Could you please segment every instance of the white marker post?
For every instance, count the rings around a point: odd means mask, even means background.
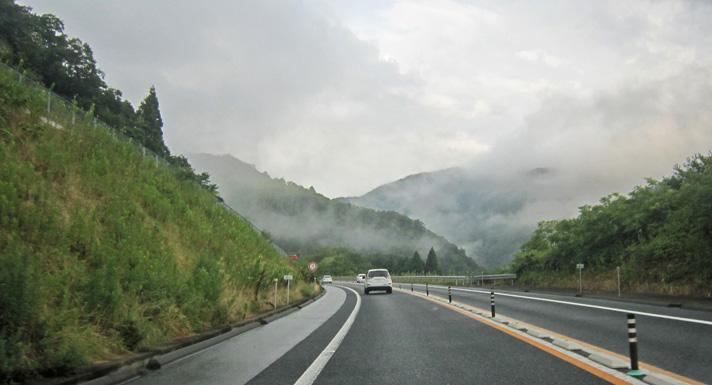
[[[274,308],[277,309],[277,294],[278,280],[276,277],[274,280],[275,285],[274,292]]]
[[[579,271],[579,296],[583,295],[582,294],[582,271],[584,267],[584,264],[582,263],[578,263],[576,266],[576,267]]]
[[[284,275],[283,279],[286,281],[287,281],[287,305],[289,304],[290,288],[290,282],[293,278],[293,276],[291,275]]]

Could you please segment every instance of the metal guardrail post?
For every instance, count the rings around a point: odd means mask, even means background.
[[[491,317],[494,318],[495,316],[495,300],[494,291],[491,291],[491,295],[490,300],[491,298]]]
[[[638,360],[637,337],[636,319],[635,314],[630,314],[630,312],[627,316],[628,338],[629,342],[630,362],[631,370],[626,374],[636,377],[645,374],[639,369]]]
[[[448,298],[450,304],[452,302],[451,287],[452,286],[448,285]]]

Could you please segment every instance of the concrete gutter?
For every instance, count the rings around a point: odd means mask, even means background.
[[[34,385],[72,385],[81,383],[87,385],[107,385],[119,383],[144,374],[152,370],[156,370],[169,363],[195,353],[233,337],[286,316],[316,301],[324,295],[325,291],[322,287],[320,293],[310,298],[305,298],[298,301],[255,317],[237,322],[219,329],[208,331],[197,335],[179,339],[170,344],[155,349],[149,352],[139,353],[126,358],[106,363],[99,364],[80,369],[78,373],[72,376],[57,378],[42,378],[30,380],[25,384]]]

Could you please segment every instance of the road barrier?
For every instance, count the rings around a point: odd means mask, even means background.
[[[490,294],[491,315],[492,318],[496,317],[495,316],[495,298],[494,291],[491,291]]]
[[[636,319],[635,314],[630,314],[630,312],[627,316],[628,337],[630,357],[631,369],[628,374],[632,376],[641,376],[643,373],[639,370],[638,361],[637,336]]]

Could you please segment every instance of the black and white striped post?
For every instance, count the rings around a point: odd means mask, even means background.
[[[636,319],[635,314],[630,314],[630,312],[627,316],[628,338],[629,342],[630,360],[630,365],[631,369],[627,374],[636,377],[645,374],[639,369],[638,360],[637,337]]]
[[[490,296],[491,304],[491,315],[493,319],[495,316],[495,302],[494,291],[491,291],[491,298]]]
[[[426,284],[426,296],[429,296],[429,287],[427,281]]]
[[[450,304],[452,302],[451,287],[452,286],[448,285],[448,298]]]

